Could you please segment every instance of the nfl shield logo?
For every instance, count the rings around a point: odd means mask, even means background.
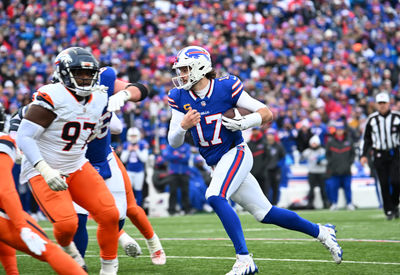
[[[202,101],[201,104],[203,107],[206,106],[206,102],[204,101]]]

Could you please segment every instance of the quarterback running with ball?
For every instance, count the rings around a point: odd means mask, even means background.
[[[250,96],[244,89],[242,82],[237,77],[232,75],[216,78],[216,74],[212,67],[210,54],[203,48],[195,46],[189,46],[178,52],[173,68],[177,74],[172,80],[176,88],[170,90],[168,101],[172,111],[168,140],[171,146],[178,147],[183,144],[186,131],[190,131],[195,144],[208,165],[213,168],[212,180],[206,192],[206,198],[220,219],[235,248],[236,254],[236,261],[232,269],[228,274],[252,274],[257,273],[258,269],[247,248],[240,220],[227,200],[231,199],[253,215],[260,223],[274,224],[285,228],[302,232],[318,239],[330,252],[335,262],[339,264],[342,260],[342,250],[336,239],[335,226],[329,224],[325,225],[318,225],[302,218],[294,212],[273,206],[264,195],[257,181],[250,172],[253,164],[252,153],[243,139],[241,131],[253,127],[271,122],[273,118],[272,113],[267,106]],[[233,119],[222,116],[226,111],[236,106],[250,110],[252,114]]]

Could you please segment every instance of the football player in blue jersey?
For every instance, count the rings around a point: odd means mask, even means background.
[[[119,110],[124,105],[126,101],[139,101],[143,99],[147,96],[147,88],[143,85],[139,83],[127,83],[116,78],[116,73],[114,69],[110,67],[105,67],[100,70],[100,85],[106,86],[109,98],[108,107],[103,111],[103,115],[100,120],[98,132],[96,138],[88,144],[88,148],[86,156],[93,166],[105,180],[107,185],[114,197],[118,208],[120,212],[120,228],[122,228],[126,215],[138,229],[145,238],[153,264],[162,265],[166,263],[166,256],[158,237],[154,231],[144,211],[136,202],[131,186],[130,179],[124,166],[110,146],[111,140],[110,125],[112,112]],[[78,248],[83,256],[87,245],[86,218],[85,211],[77,207],[79,219],[78,233],[74,239]],[[119,242],[128,256],[136,257],[142,253],[139,245],[125,232],[121,229]]]
[[[237,260],[228,274],[253,274],[259,271],[247,248],[240,220],[228,202],[230,198],[248,211],[261,223],[274,224],[285,228],[302,232],[320,240],[330,251],[335,262],[339,264],[342,260],[342,248],[337,244],[335,225],[318,225],[302,218],[294,212],[273,206],[264,195],[255,178],[250,172],[253,164],[252,154],[243,139],[241,131],[253,127],[271,122],[273,118],[272,113],[267,106],[250,96],[244,89],[242,82],[236,76],[228,75],[218,78],[212,67],[210,55],[203,47],[189,46],[178,52],[173,68],[178,75],[172,79],[175,86],[169,93],[168,101],[172,111],[168,141],[172,147],[178,147],[183,144],[186,131],[190,131],[195,144],[208,165],[213,168],[213,174],[211,182],[206,192],[206,198],[220,219],[235,248]],[[224,112],[236,106],[241,107],[253,112],[244,116],[236,116],[234,120],[223,116]]]

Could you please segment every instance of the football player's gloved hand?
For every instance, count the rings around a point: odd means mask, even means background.
[[[231,119],[224,116],[222,116],[222,124],[229,130],[230,130],[234,132],[240,130],[244,130],[243,125],[243,121],[244,117],[236,118],[236,117]]]
[[[27,227],[23,227],[21,230],[20,235],[21,238],[27,246],[31,252],[37,255],[42,255],[42,252],[46,251],[45,243],[46,245],[48,241],[43,240],[39,235],[31,231],[31,229]]]
[[[131,95],[129,91],[125,90],[122,90],[117,93],[113,95],[109,98],[108,104],[107,111],[112,112],[120,110],[122,106],[124,106],[127,100],[128,101],[130,99]]]
[[[92,132],[87,140],[87,143],[89,143],[95,139],[101,132],[101,130],[102,122],[101,124],[100,122],[96,124]]]
[[[46,182],[53,191],[61,191],[65,190],[69,187],[68,186],[65,180],[65,176],[61,175],[61,174],[58,170],[51,168],[44,160],[40,160],[35,166],[35,167],[40,173],[43,177]]]
[[[245,130],[252,127],[260,126],[262,121],[261,115],[257,112],[255,112],[245,116],[241,116],[238,110],[236,108],[235,111],[235,116],[234,118],[230,118],[223,116],[222,117],[222,124],[229,130],[234,132],[240,130]]]

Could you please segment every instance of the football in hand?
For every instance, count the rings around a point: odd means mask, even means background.
[[[236,107],[229,109],[222,115],[228,118],[234,119],[232,118],[238,118],[236,117],[235,117],[237,112],[235,112],[235,108],[241,116],[244,116],[249,114],[252,113],[250,110],[243,108],[239,107]]]

